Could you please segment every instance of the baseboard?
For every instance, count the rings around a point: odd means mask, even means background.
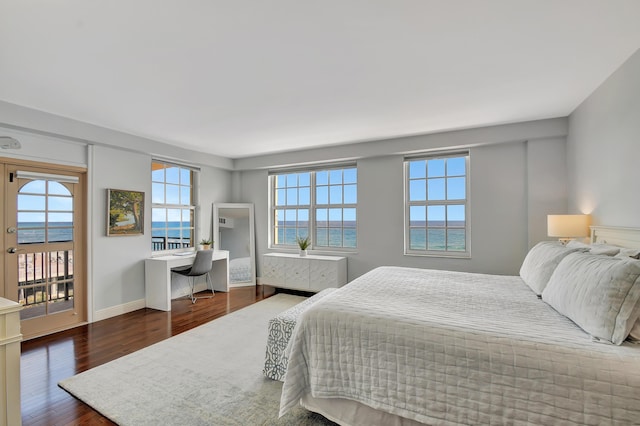
[[[144,308],[146,307],[145,299],[141,299],[133,301],[124,304],[111,307],[96,311],[95,312],[93,318],[94,322],[120,315]]]
[[[249,287],[251,287],[255,286],[255,285],[249,282],[250,283],[241,282],[243,283],[229,283],[229,288]]]

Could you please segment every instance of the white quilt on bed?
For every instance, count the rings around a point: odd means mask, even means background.
[[[355,400],[377,409],[429,424],[638,424],[640,420],[640,346],[627,343],[617,346],[592,342],[588,335],[537,297],[518,277],[475,274],[392,267],[384,267],[373,270],[317,302],[301,316],[289,348],[289,363],[282,392],[281,414],[296,405],[303,395]]]
[[[229,278],[230,282],[244,282],[251,281],[252,277],[251,266],[251,257],[244,257],[242,258],[237,258],[229,260]]]

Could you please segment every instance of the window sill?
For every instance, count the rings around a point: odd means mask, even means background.
[[[358,254],[357,249],[346,249],[342,248],[334,250],[316,249],[312,249],[314,250],[307,249],[307,254],[311,255],[328,256],[334,255],[335,256],[344,256]],[[285,253],[291,253],[295,254],[300,253],[298,249],[283,247],[272,246],[267,249],[274,252]]]
[[[433,252],[423,253],[409,252],[405,252],[403,256],[420,257],[430,257],[439,258],[462,259],[471,259],[471,253],[443,253]]]

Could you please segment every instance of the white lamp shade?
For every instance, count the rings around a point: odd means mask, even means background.
[[[590,215],[548,215],[547,218],[548,236],[562,238],[583,237],[587,237],[589,233]]]

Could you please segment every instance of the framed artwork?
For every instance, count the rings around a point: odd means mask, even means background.
[[[113,189],[107,189],[108,211],[107,236],[128,236],[143,235],[144,231],[144,192]]]

